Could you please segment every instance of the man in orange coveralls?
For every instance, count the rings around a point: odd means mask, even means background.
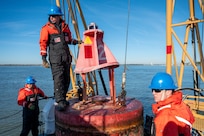
[[[68,26],[62,18],[61,16],[63,15],[60,8],[56,6],[52,6],[48,15],[49,15],[48,21],[47,24],[42,27],[40,35],[40,53],[42,57],[43,65],[45,68],[49,68],[49,64],[46,58],[48,53],[47,54],[47,50],[49,50],[49,60],[52,72],[52,74],[54,82],[54,94],[55,100],[57,103],[57,110],[62,111],[64,111],[69,103],[66,100],[66,94],[68,90],[70,82],[70,68],[72,60],[72,57],[69,50],[68,44],[72,44],[75,45],[81,43],[81,41],[78,41],[74,39],[72,39],[72,36],[70,30]]]
[[[18,97],[17,99],[18,105],[23,106],[23,127],[20,136],[26,136],[28,135],[30,130],[32,131],[32,135],[34,136],[38,136],[38,127],[39,123],[38,118],[39,114],[38,97],[42,97],[46,99],[47,97],[42,90],[35,85],[36,80],[31,76],[28,76],[26,80],[26,82],[25,87],[20,89],[18,93]]]
[[[155,115],[153,128],[152,135],[161,136],[191,136],[192,123],[194,122],[194,117],[188,106],[182,101],[182,92],[174,90],[178,87],[176,87],[172,78],[171,75],[168,74],[164,72],[158,72],[153,78],[149,87],[150,88],[152,89],[152,93],[154,97],[154,99],[156,103],[152,105],[152,110]]]

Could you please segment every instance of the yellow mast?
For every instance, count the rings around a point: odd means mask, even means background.
[[[204,64],[201,39],[200,36],[201,35],[199,29],[198,24],[204,22],[203,18],[198,19],[195,15],[195,9],[194,0],[189,0],[189,19],[184,22],[175,23],[175,24],[172,23],[174,7],[174,0],[166,0],[166,71],[167,73],[172,74],[172,59],[174,65],[176,74],[177,82],[178,87],[182,87],[182,83],[183,79],[184,69],[186,62],[188,59],[193,68],[202,80],[203,82],[204,80]],[[195,53],[196,53],[198,49],[199,57],[199,63],[201,67],[201,71],[197,66],[197,64],[196,60],[195,55],[193,56],[188,52],[187,47],[189,43],[190,36],[189,35],[191,30],[195,30],[195,36],[197,40],[197,47],[198,47]],[[177,45],[173,43],[173,38],[176,40],[182,51],[182,57],[180,63],[180,71],[178,71],[177,64],[178,63],[176,59],[175,49],[174,46]],[[174,27],[179,27],[181,26],[186,26],[184,40],[182,43],[175,30],[174,32]],[[203,15],[203,10],[204,4],[203,6],[204,1],[198,0],[198,2],[200,5],[201,11]]]
[[[90,94],[95,95],[94,90],[94,86],[95,84],[95,89],[97,92],[98,88],[96,78],[95,71],[94,71],[90,73],[87,73],[88,80],[87,85],[88,85],[87,88],[87,94]],[[68,10],[72,20],[72,23],[74,27],[76,35],[78,40],[81,40],[80,36],[80,32],[78,26],[78,24],[75,13],[73,10],[71,1],[69,0],[67,0]],[[67,94],[68,94],[68,99],[72,97],[70,96],[74,96],[74,98],[77,94],[77,92],[78,86],[76,84],[76,80],[75,73],[73,71],[72,66],[70,69],[70,75],[72,87],[72,91],[71,89]],[[84,28],[84,30],[87,30],[87,27],[84,16],[79,3],[78,0],[75,0],[75,3],[73,3],[77,6],[79,14],[81,18]],[[56,0],[56,4],[59,8],[60,6],[60,0]],[[76,64],[76,59],[73,58],[75,62]],[[72,51],[71,54],[73,57]],[[92,79],[93,80],[95,81],[93,83]],[[80,49],[80,44],[79,47]],[[93,79],[92,78],[93,76]]]
[[[172,49],[173,51],[172,44],[171,30],[172,18],[172,0],[167,0],[166,3],[166,11],[167,9],[166,14],[166,72],[170,74],[172,73],[172,68],[171,70],[172,62]]]
[[[166,0],[166,56],[166,72],[172,75],[172,59],[175,68],[175,72],[178,86],[180,90],[193,90],[195,95],[187,95],[183,97],[183,101],[188,104],[195,118],[195,123],[194,121],[193,127],[200,136],[204,136],[204,124],[203,126],[204,118],[204,113],[203,115],[204,107],[204,98],[202,93],[203,89],[200,88],[199,77],[204,83],[204,62],[202,44],[200,33],[199,26],[203,26],[204,24],[199,24],[204,22],[204,0],[197,0],[198,4],[201,7],[196,7],[195,0],[186,0],[181,2],[188,2],[189,6],[189,18],[184,22],[172,23],[173,18],[174,4],[174,0]],[[192,67],[193,71],[192,77],[193,81],[193,88],[182,88],[183,76],[185,71],[184,70],[188,60],[188,65]],[[176,27],[184,28],[185,33],[183,42],[176,32]],[[180,48],[182,53],[181,56],[181,61],[177,62],[176,54],[175,50]],[[190,54],[188,48],[189,44],[193,46]],[[199,19],[198,14],[199,13],[203,14]],[[200,30],[203,31],[203,29]],[[200,13],[199,11],[200,8]],[[174,48],[177,47],[179,48]]]

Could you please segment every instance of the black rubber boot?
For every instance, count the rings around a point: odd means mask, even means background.
[[[57,110],[60,111],[65,111],[66,109],[66,102],[64,101],[60,101],[56,107]]]
[[[66,104],[68,107],[70,103],[68,102],[70,101],[66,101]]]

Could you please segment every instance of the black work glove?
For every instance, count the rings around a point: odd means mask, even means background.
[[[43,56],[42,57],[42,63],[43,67],[48,68],[50,68],[50,66],[46,58],[46,55],[45,55]]]
[[[80,44],[84,42],[81,40],[75,40],[75,38],[72,42],[73,45]]]
[[[45,95],[43,98],[44,99],[48,99],[48,96]]]

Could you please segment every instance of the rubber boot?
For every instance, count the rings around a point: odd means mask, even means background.
[[[66,109],[66,101],[60,101],[56,107],[57,110],[60,111],[65,111]]]

